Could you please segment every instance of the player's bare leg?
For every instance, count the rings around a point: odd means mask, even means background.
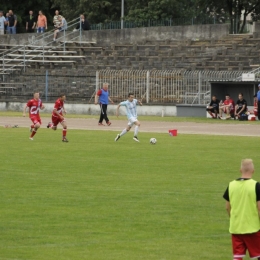
[[[62,135],[63,133],[62,141],[64,142],[68,142],[67,137],[66,139],[67,129],[67,125],[66,121],[62,121],[61,124],[63,126]]]
[[[138,120],[134,122],[135,126],[134,135],[133,140],[136,140],[134,141],[139,142],[138,138],[137,137],[140,125],[141,125],[139,121]]]
[[[226,112],[227,116],[226,114],[226,119],[230,119],[231,118],[230,113],[230,108],[228,107],[226,108]]]
[[[33,140],[33,138],[37,131],[40,127],[40,123],[38,122],[34,124],[34,127],[30,136],[30,139]]]
[[[118,141],[120,137],[126,134],[131,128],[131,126],[127,126],[120,134],[119,133],[115,139],[115,141]]]

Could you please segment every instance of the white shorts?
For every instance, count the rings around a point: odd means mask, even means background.
[[[128,119],[129,121],[128,122],[128,126],[132,127],[136,121],[138,121],[136,117],[132,117]]]
[[[0,35],[4,35],[4,29],[0,29]]]

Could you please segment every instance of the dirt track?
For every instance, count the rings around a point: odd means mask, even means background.
[[[222,122],[210,124],[204,123],[182,122],[154,122],[142,121],[140,131],[145,132],[149,132],[168,133],[168,129],[177,129],[178,133],[183,134],[199,134],[222,135],[250,136],[260,136],[260,126],[258,121],[238,124],[220,124]],[[67,120],[69,129],[103,130],[120,131],[127,125],[127,120],[113,120],[111,126],[98,126],[98,119],[84,119],[68,118]],[[30,121],[28,117],[0,117],[0,126],[9,125],[17,125],[20,127],[27,127],[30,125]],[[48,118],[42,118],[42,126],[45,127],[50,119]]]

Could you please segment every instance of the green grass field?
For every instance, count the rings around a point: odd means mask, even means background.
[[[137,259],[158,260],[231,259],[232,255],[230,236],[228,232],[229,221],[225,208],[225,202],[222,196],[229,182],[239,176],[240,162],[242,158],[254,158],[256,171],[254,179],[259,180],[260,164],[258,156],[260,138],[252,137],[209,136],[195,135],[179,135],[173,138],[166,134],[139,133],[140,144],[132,141],[132,134],[125,135],[118,142],[114,142],[116,132],[68,130],[69,143],[61,143],[61,129],[55,132],[47,129],[40,129],[33,141],[28,140],[29,135],[28,128],[4,128],[0,127],[0,159],[0,260],[83,260],[133,260]],[[157,138],[157,145],[150,145],[148,141],[152,137]]]

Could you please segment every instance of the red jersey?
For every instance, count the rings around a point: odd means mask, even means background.
[[[27,106],[28,108],[29,106],[29,117],[37,115],[39,115],[39,111],[42,106],[42,102],[41,99],[35,100],[36,99],[32,99],[28,101]]]
[[[230,110],[233,111],[235,107],[235,104],[233,100],[231,99],[227,100],[226,99],[223,103],[225,104],[223,105],[228,105],[233,104],[230,106]]]
[[[59,114],[62,115],[64,105],[64,101],[63,101],[59,99],[57,99],[54,105],[54,109],[56,109]],[[52,115],[55,117],[57,117],[57,114],[53,111]]]

